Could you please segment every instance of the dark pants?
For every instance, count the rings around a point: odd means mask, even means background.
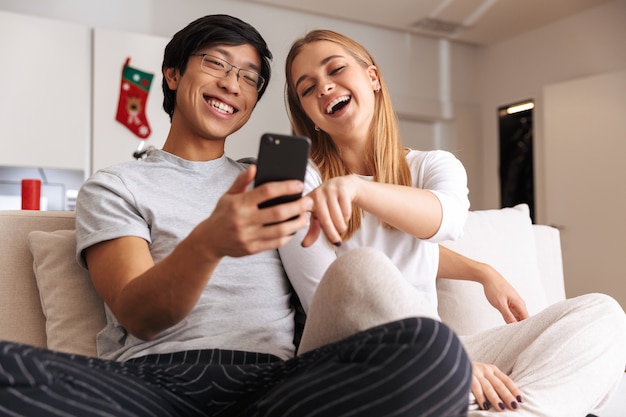
[[[214,350],[191,351],[147,356],[123,362],[117,362],[55,352],[13,343],[0,343],[0,416],[235,416],[268,416],[285,417],[308,416],[361,416],[453,417],[466,415],[471,377],[471,367],[468,357],[454,333],[442,323],[424,318],[411,318],[376,327],[286,361],[270,355],[236,351]]]

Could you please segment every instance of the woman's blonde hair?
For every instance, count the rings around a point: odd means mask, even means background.
[[[313,42],[328,41],[339,45],[365,69],[373,64],[377,69],[380,91],[376,92],[374,117],[371,124],[369,145],[371,150],[369,159],[366,163],[375,181],[382,183],[411,186],[411,174],[407,163],[396,117],[387,87],[381,72],[375,61],[365,48],[355,41],[339,33],[329,30],[314,30],[294,42],[287,56],[285,69],[286,77],[285,98],[290,120],[296,134],[309,137],[312,141],[311,158],[320,171],[323,181],[339,176],[351,174],[341,157],[340,153],[329,135],[322,131],[316,130],[313,122],[306,114],[301,105],[291,74],[291,70],[294,60],[305,46]],[[361,225],[362,212],[354,206],[348,225],[348,230],[341,236],[344,240],[350,238]]]

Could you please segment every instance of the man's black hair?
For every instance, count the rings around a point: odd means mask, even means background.
[[[260,74],[265,80],[263,87],[258,93],[257,101],[261,99],[269,83],[271,72],[270,63],[272,56],[265,41],[258,31],[249,24],[237,18],[228,15],[217,14],[205,16],[194,21],[175,34],[165,48],[162,69],[171,68],[177,68],[181,76],[185,73],[188,60],[191,55],[209,47],[217,45],[225,45],[236,46],[248,44],[255,48],[261,58],[261,69]],[[164,95],[163,108],[172,119],[176,102],[176,92],[168,87],[166,79],[163,78],[162,87]]]

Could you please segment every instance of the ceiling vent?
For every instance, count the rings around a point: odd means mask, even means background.
[[[411,29],[415,31],[424,31],[446,36],[456,35],[469,28],[470,27],[459,23],[446,21],[438,19],[430,18],[424,18],[410,25]]]

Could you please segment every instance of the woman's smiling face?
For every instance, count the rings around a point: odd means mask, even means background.
[[[375,105],[375,91],[378,85],[377,70],[373,65],[365,67],[340,45],[329,41],[315,41],[304,46],[294,60],[290,72],[300,104],[307,115],[320,129],[326,132],[334,139],[349,135],[366,136],[374,113]]]

